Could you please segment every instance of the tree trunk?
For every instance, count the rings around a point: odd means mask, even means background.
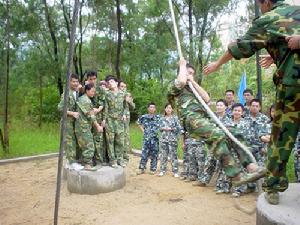
[[[83,77],[82,60],[82,50],[83,38],[83,34],[82,17],[82,7],[84,2],[83,0],[81,6],[80,4],[79,17],[79,27],[80,33],[79,50],[78,59],[79,69],[80,77]]]
[[[4,114],[4,120],[3,139],[3,149],[5,152],[9,152],[9,133],[8,114],[8,103],[9,85],[10,65],[10,28],[9,5],[9,0],[7,0],[6,3],[7,16],[6,33],[6,39],[7,37],[6,44],[6,75],[5,90],[5,95]]]
[[[193,1],[191,0],[189,0],[189,14],[188,12],[189,20],[189,62],[193,64],[193,54],[194,56],[193,47],[193,25],[192,21],[193,11],[192,13]]]
[[[42,123],[43,107],[43,97],[42,82],[42,75],[39,73],[38,77],[39,75],[39,121],[38,125],[41,129]]]
[[[122,39],[121,34],[122,36],[121,18],[120,0],[116,0],[117,14],[117,20],[118,34],[117,47],[117,51],[116,62],[115,66],[117,78],[120,79],[120,65],[121,49]]]
[[[57,71],[57,86],[59,93],[60,97],[63,92],[63,85],[62,81],[60,68],[59,65],[58,48],[57,38],[56,38],[55,34],[51,20],[50,15],[47,4],[46,0],[43,0],[45,11],[45,16],[47,21],[48,27],[51,37],[53,44],[53,51],[55,64]]]

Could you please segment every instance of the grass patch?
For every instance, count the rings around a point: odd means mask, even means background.
[[[34,124],[28,123],[22,123],[17,121],[12,123],[10,129],[10,146],[9,153],[4,153],[4,151],[0,151],[0,159],[7,158],[11,158],[24,156],[28,156],[42,154],[56,152],[58,152],[59,146],[59,134],[60,132],[58,124],[48,123],[50,124],[43,124],[41,128]]]

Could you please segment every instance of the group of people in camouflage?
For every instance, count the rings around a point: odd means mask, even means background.
[[[266,68],[275,62],[277,69],[273,76],[273,80],[276,87],[276,97],[271,120],[260,112],[261,103],[256,99],[249,100],[243,105],[229,101],[220,100],[216,103],[217,115],[235,137],[246,144],[259,163],[253,163],[250,157],[238,146],[226,136],[225,132],[214,123],[204,108],[198,101],[188,84],[191,84],[206,103],[210,103],[210,98],[206,91],[196,82],[194,67],[181,58],[177,77],[171,84],[168,91],[168,99],[176,103],[179,119],[171,113],[173,109],[171,104],[165,105],[165,116],[160,116],[155,113],[155,103],[148,104],[148,113],[139,118],[138,123],[144,133],[142,153],[138,174],[144,173],[148,159],[151,160],[150,173],[154,174],[157,168],[157,161],[159,154],[161,159],[160,176],[165,175],[168,155],[171,156],[174,177],[178,177],[177,142],[178,135],[184,130],[185,134],[184,169],[182,176],[186,181],[196,180],[195,186],[205,186],[210,180],[218,164],[217,192],[228,192],[231,185],[235,186],[234,191],[238,196],[245,185],[248,189],[255,188],[254,182],[260,178],[265,177],[263,186],[266,200],[271,204],[279,204],[279,193],[288,188],[288,181],[286,173],[286,166],[295,143],[299,129],[300,117],[300,7],[287,5],[283,0],[256,0],[263,14],[255,19],[245,35],[229,45],[227,51],[216,61],[204,67],[204,73],[207,75],[216,71],[224,64],[233,59],[249,58],[264,47],[270,55],[261,60],[261,65]],[[78,82],[75,75],[71,77],[68,111],[66,156],[71,164],[79,160],[83,163],[86,169],[92,169],[96,162],[108,162],[114,167],[118,165],[125,166],[128,160],[127,150],[124,144],[128,138],[129,109],[134,106],[132,99],[128,93],[119,89],[116,80],[113,76],[108,76],[105,80],[109,90],[96,84],[97,74],[92,72],[87,74],[87,82],[81,97],[77,90]],[[245,98],[253,96],[252,91],[248,90],[244,93]],[[226,97],[232,100],[233,91],[226,91]],[[299,158],[298,148],[295,152],[295,163]],[[61,111],[63,103],[63,99],[59,105]],[[267,168],[263,167],[266,157]],[[299,171],[295,174],[299,180]],[[299,169],[299,163],[294,168]]]
[[[128,153],[130,149],[129,134],[130,110],[134,109],[135,105],[130,94],[126,89],[126,84],[122,81],[118,81],[116,77],[111,75],[107,76],[104,81],[97,82],[97,73],[93,71],[86,72],[86,80],[83,87],[80,85],[78,75],[72,74],[70,78],[70,87],[68,99],[66,129],[65,148],[65,152],[69,167],[88,170],[96,170],[104,164],[108,164],[115,168],[119,165],[125,167],[129,160]],[[62,112],[64,103],[63,94],[61,100],[57,108]]]
[[[207,146],[209,153],[205,165],[198,163],[198,172],[186,168],[186,174],[193,173],[193,179],[198,179],[197,185],[203,185],[209,181],[217,161],[220,166],[219,187],[228,183],[224,175],[229,178],[237,191],[242,189],[242,184],[254,188],[253,182],[265,176],[263,187],[266,200],[271,204],[279,204],[279,193],[288,188],[288,179],[286,173],[286,168],[291,152],[295,145],[296,138],[299,131],[300,117],[300,25],[300,7],[288,5],[282,0],[256,0],[262,15],[254,20],[252,25],[248,30],[245,35],[229,45],[227,50],[217,61],[205,66],[203,71],[207,75],[216,71],[224,64],[233,59],[249,58],[261,49],[265,48],[270,55],[261,60],[261,64],[265,69],[275,62],[277,69],[273,76],[273,80],[276,87],[276,98],[274,106],[274,114],[270,123],[265,116],[260,113],[260,102],[256,100],[249,101],[250,107],[244,112],[245,118],[241,119],[244,109],[244,105],[234,104],[227,109],[232,112],[232,121],[228,123],[224,120],[223,122],[237,138],[245,142],[250,148],[259,165],[252,162],[250,157],[230,140],[220,128],[213,122],[204,108],[198,101],[188,84],[191,84],[204,101],[208,103],[210,99],[208,94],[194,79],[195,69],[182,58],[179,63],[179,70],[177,78],[171,85],[169,91],[169,97],[175,99],[181,122],[187,132],[186,146],[192,146],[196,141],[199,148],[191,147],[192,151],[185,155],[185,160],[189,162],[186,167],[190,166],[190,156],[197,155],[198,159],[204,158],[203,145]],[[139,174],[144,173],[146,158],[152,154],[147,150],[141,160]],[[265,155],[267,158],[267,168],[263,168]],[[295,151],[295,160],[298,159],[298,151]],[[268,142],[268,149],[264,148]],[[154,166],[150,171],[154,172]],[[199,170],[204,172],[202,176]],[[244,126],[249,128],[243,130]]]

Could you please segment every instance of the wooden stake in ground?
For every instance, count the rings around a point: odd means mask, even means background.
[[[76,28],[78,16],[78,9],[80,4],[79,0],[75,0],[73,11],[73,15],[72,20],[73,21],[72,26],[71,37],[69,45],[69,49],[67,61],[67,65],[66,82],[64,94],[64,100],[63,115],[61,127],[60,144],[59,156],[58,160],[57,181],[56,194],[55,199],[54,220],[54,225],[58,225],[58,214],[60,197],[61,181],[61,175],[63,160],[63,153],[65,145],[66,130],[67,110],[68,99],[69,93],[69,87],[71,70],[72,58],[73,60],[74,45],[76,32]]]

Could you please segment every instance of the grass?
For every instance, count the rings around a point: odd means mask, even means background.
[[[30,123],[23,123],[18,121],[14,121],[11,125],[10,130],[10,148],[9,153],[4,153],[1,149],[0,154],[0,159],[7,158],[11,158],[23,156],[28,156],[49,153],[58,152],[59,146],[59,124],[50,123],[48,124],[43,124],[41,128],[34,124]]]
[[[10,133],[10,152],[6,154],[0,149],[0,159],[11,158],[49,153],[58,152],[59,146],[59,141],[60,131],[58,123],[54,123],[44,124],[40,129],[37,125],[30,123],[15,121],[11,124]],[[131,144],[132,148],[137,149],[142,149],[142,138],[143,134],[139,128],[134,122],[130,126],[130,132]],[[294,158],[292,153],[287,167],[288,176],[291,182],[295,181],[294,168]],[[178,155],[181,160],[183,155],[182,144],[182,140],[180,139],[178,146]]]

